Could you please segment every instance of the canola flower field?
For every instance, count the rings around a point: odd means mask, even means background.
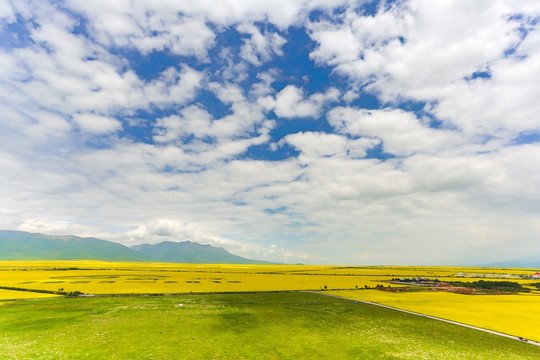
[[[31,291],[78,292],[91,295],[124,294],[234,293],[268,291],[316,290],[350,298],[374,302],[528,338],[540,341],[540,292],[533,290],[530,294],[464,295],[435,291],[407,292],[396,293],[384,291],[370,290],[378,285],[398,287],[403,285],[386,283],[394,278],[436,278],[441,281],[476,281],[483,273],[492,281],[515,281],[525,286],[540,280],[520,278],[505,278],[509,275],[531,275],[537,269],[510,269],[410,266],[339,266],[196,264],[146,263],[85,261],[0,261],[0,302],[17,299],[52,297],[56,295]],[[458,273],[475,274],[475,278],[455,277]],[[22,291],[9,290],[5,288],[18,288]]]
[[[366,290],[360,291],[350,290],[348,291],[332,291],[331,294],[347,298],[373,302],[397,308],[455,321],[516,336],[524,337],[531,340],[540,341],[540,294],[534,293],[529,294],[481,295],[469,295],[457,294],[439,291],[409,292],[396,293],[373,290]]]
[[[376,286],[377,282],[386,279],[386,275],[364,274],[359,270],[342,271],[337,267],[335,272],[328,266],[229,265],[118,263],[87,261],[74,262],[70,261],[46,262],[39,261],[19,262],[7,262],[0,262],[0,286],[39,290],[71,292],[76,291],[89,294],[112,294],[181,293],[276,291],[299,290],[350,289]]]
[[[534,269],[503,269],[439,267],[387,266],[334,266],[292,265],[247,265],[225,264],[191,264],[112,262],[84,260],[85,261],[0,261],[0,287],[6,287],[36,290],[71,292],[76,291],[89,294],[199,293],[214,292],[238,292],[304,290],[340,290],[374,288],[378,285],[397,287],[402,285],[384,283],[395,278],[409,278],[420,277],[432,279],[437,278],[441,281],[474,281],[478,278],[470,279],[454,276],[460,272],[479,274],[524,275],[532,273]],[[525,285],[536,281],[529,279],[508,279],[501,277],[488,280],[512,280]],[[25,298],[29,296],[25,291],[18,297],[13,293],[6,294],[10,298]]]
[[[19,291],[0,289],[0,301],[3,299],[20,299],[41,298],[45,298],[56,297],[60,295],[57,295],[44,293],[40,293],[24,291]]]

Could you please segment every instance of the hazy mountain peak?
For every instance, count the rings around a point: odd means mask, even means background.
[[[166,241],[156,244],[145,244],[135,245],[130,248],[118,243],[90,237],[85,238],[71,235],[49,235],[9,230],[0,230],[0,260],[66,260],[91,259],[113,261],[154,261],[184,263],[233,263],[252,264],[265,262],[248,259],[232,254],[220,247],[188,241],[177,242]]]

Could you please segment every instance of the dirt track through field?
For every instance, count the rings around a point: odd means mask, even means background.
[[[420,313],[410,311],[389,306],[377,303],[344,297],[327,293],[315,291],[305,291],[323,295],[352,301],[382,307],[389,309],[423,317],[448,323],[460,326],[465,327],[499,336],[505,337],[514,340],[537,346],[540,346],[540,342],[538,342],[531,340],[522,340],[520,337],[507,334],[466,324],[446,319],[436,317]]]

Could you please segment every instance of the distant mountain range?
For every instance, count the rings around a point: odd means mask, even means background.
[[[145,244],[133,246],[130,248],[153,260],[163,262],[190,263],[222,263],[245,264],[260,264],[266,262],[248,259],[232,254],[220,247],[214,247],[210,245],[202,245],[198,243],[189,241],[179,242],[174,242],[166,241],[153,245]]]
[[[483,267],[512,268],[517,268],[540,269],[540,255],[519,259],[508,261],[503,261],[490,263],[480,265]]]
[[[179,242],[171,242],[167,241],[154,245],[144,244],[134,246],[130,248],[117,243],[90,237],[85,238],[69,235],[47,235],[17,231],[0,230],[0,260],[84,260],[89,259],[109,261],[152,261],[182,263],[224,263],[247,264],[263,264],[268,262],[247,259],[230,253],[223,248],[204,245],[189,241]]]

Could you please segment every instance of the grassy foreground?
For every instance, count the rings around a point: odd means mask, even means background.
[[[38,299],[0,304],[0,359],[536,359],[540,358],[540,348],[468,329],[394,311],[310,293],[263,293],[141,297],[79,298]]]

